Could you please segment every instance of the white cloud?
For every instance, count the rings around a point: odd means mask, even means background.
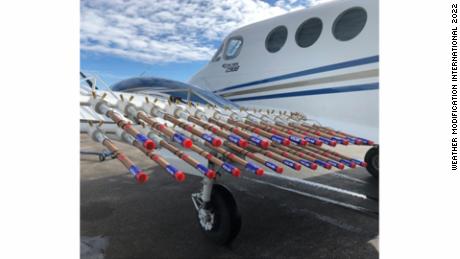
[[[310,0],[279,0],[272,5],[259,0],[233,0],[217,1],[207,0],[203,1],[195,0],[99,0],[82,0],[81,5],[81,31],[80,42],[82,50],[92,52],[109,54],[149,63],[193,61],[198,60],[208,60],[215,51],[216,43],[221,40],[230,32],[236,28],[310,5]],[[323,0],[311,0],[315,4]]]

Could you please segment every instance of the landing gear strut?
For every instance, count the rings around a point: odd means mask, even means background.
[[[370,149],[367,152],[365,156],[365,162],[367,163],[367,167],[366,168],[370,174],[376,178],[380,177],[379,176],[379,146],[375,146]]]
[[[234,198],[230,191],[222,185],[216,184],[211,180],[207,178],[203,178],[203,188],[201,192],[192,194],[192,200],[197,211],[197,216],[199,225],[204,235],[215,243],[221,245],[229,244],[237,235],[239,233],[241,226],[241,218]]]

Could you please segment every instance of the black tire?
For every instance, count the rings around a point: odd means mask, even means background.
[[[104,154],[100,154],[98,155],[100,162],[101,160],[101,162],[105,160],[105,158]]]
[[[369,173],[376,178],[379,178],[379,147],[377,146],[375,146],[368,150],[365,156],[365,162],[367,163],[367,167],[366,168]]]
[[[214,221],[210,230],[206,230],[202,225],[199,218],[198,219],[199,226],[206,237],[218,245],[226,245],[232,242],[239,232],[241,228],[241,217],[238,211],[236,203],[230,191],[225,187],[219,184],[214,184],[211,196],[211,201],[205,206],[214,216]]]

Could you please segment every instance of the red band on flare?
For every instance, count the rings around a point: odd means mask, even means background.
[[[214,138],[212,141],[212,145],[216,147],[218,147],[222,145],[222,140],[219,138]]]
[[[240,139],[238,145],[239,143],[239,146],[243,148],[247,148],[248,146],[248,141],[244,139]]]
[[[299,171],[301,168],[300,164],[295,163],[294,165],[295,169],[295,170]]]
[[[216,172],[210,169],[209,169],[207,173],[206,172],[206,176],[210,179],[212,179],[216,177]]]
[[[175,178],[178,182],[183,182],[185,180],[186,176],[182,171],[178,171],[177,173],[176,171]]]
[[[136,177],[137,182],[142,184],[143,183],[147,181],[148,179],[148,175],[143,172],[141,172],[137,174]]]
[[[232,175],[236,177],[239,177],[241,173],[239,168],[236,167],[232,169]]]
[[[256,175],[260,176],[264,174],[264,170],[262,168],[258,168],[256,171]]]
[[[191,139],[188,138],[184,140],[182,144],[184,148],[188,149],[192,147],[193,143]]]
[[[282,142],[283,145],[288,146],[290,145],[290,140],[286,138],[284,138]]]
[[[270,144],[269,143],[266,139],[262,139],[260,143],[260,145],[263,149],[267,149],[268,148]]]
[[[252,159],[254,159],[255,155],[253,153],[247,152],[246,156]]]
[[[148,150],[153,150],[156,146],[153,140],[149,139],[144,142],[144,147]]]

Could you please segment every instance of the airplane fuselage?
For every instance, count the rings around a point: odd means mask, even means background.
[[[210,90],[245,107],[274,108],[303,112],[309,118],[329,126],[346,130],[352,133],[378,141],[379,50],[378,43],[378,1],[347,0],[332,2],[293,12],[249,25],[233,31],[225,39],[222,46],[209,63],[204,68],[191,78],[190,83]]]

